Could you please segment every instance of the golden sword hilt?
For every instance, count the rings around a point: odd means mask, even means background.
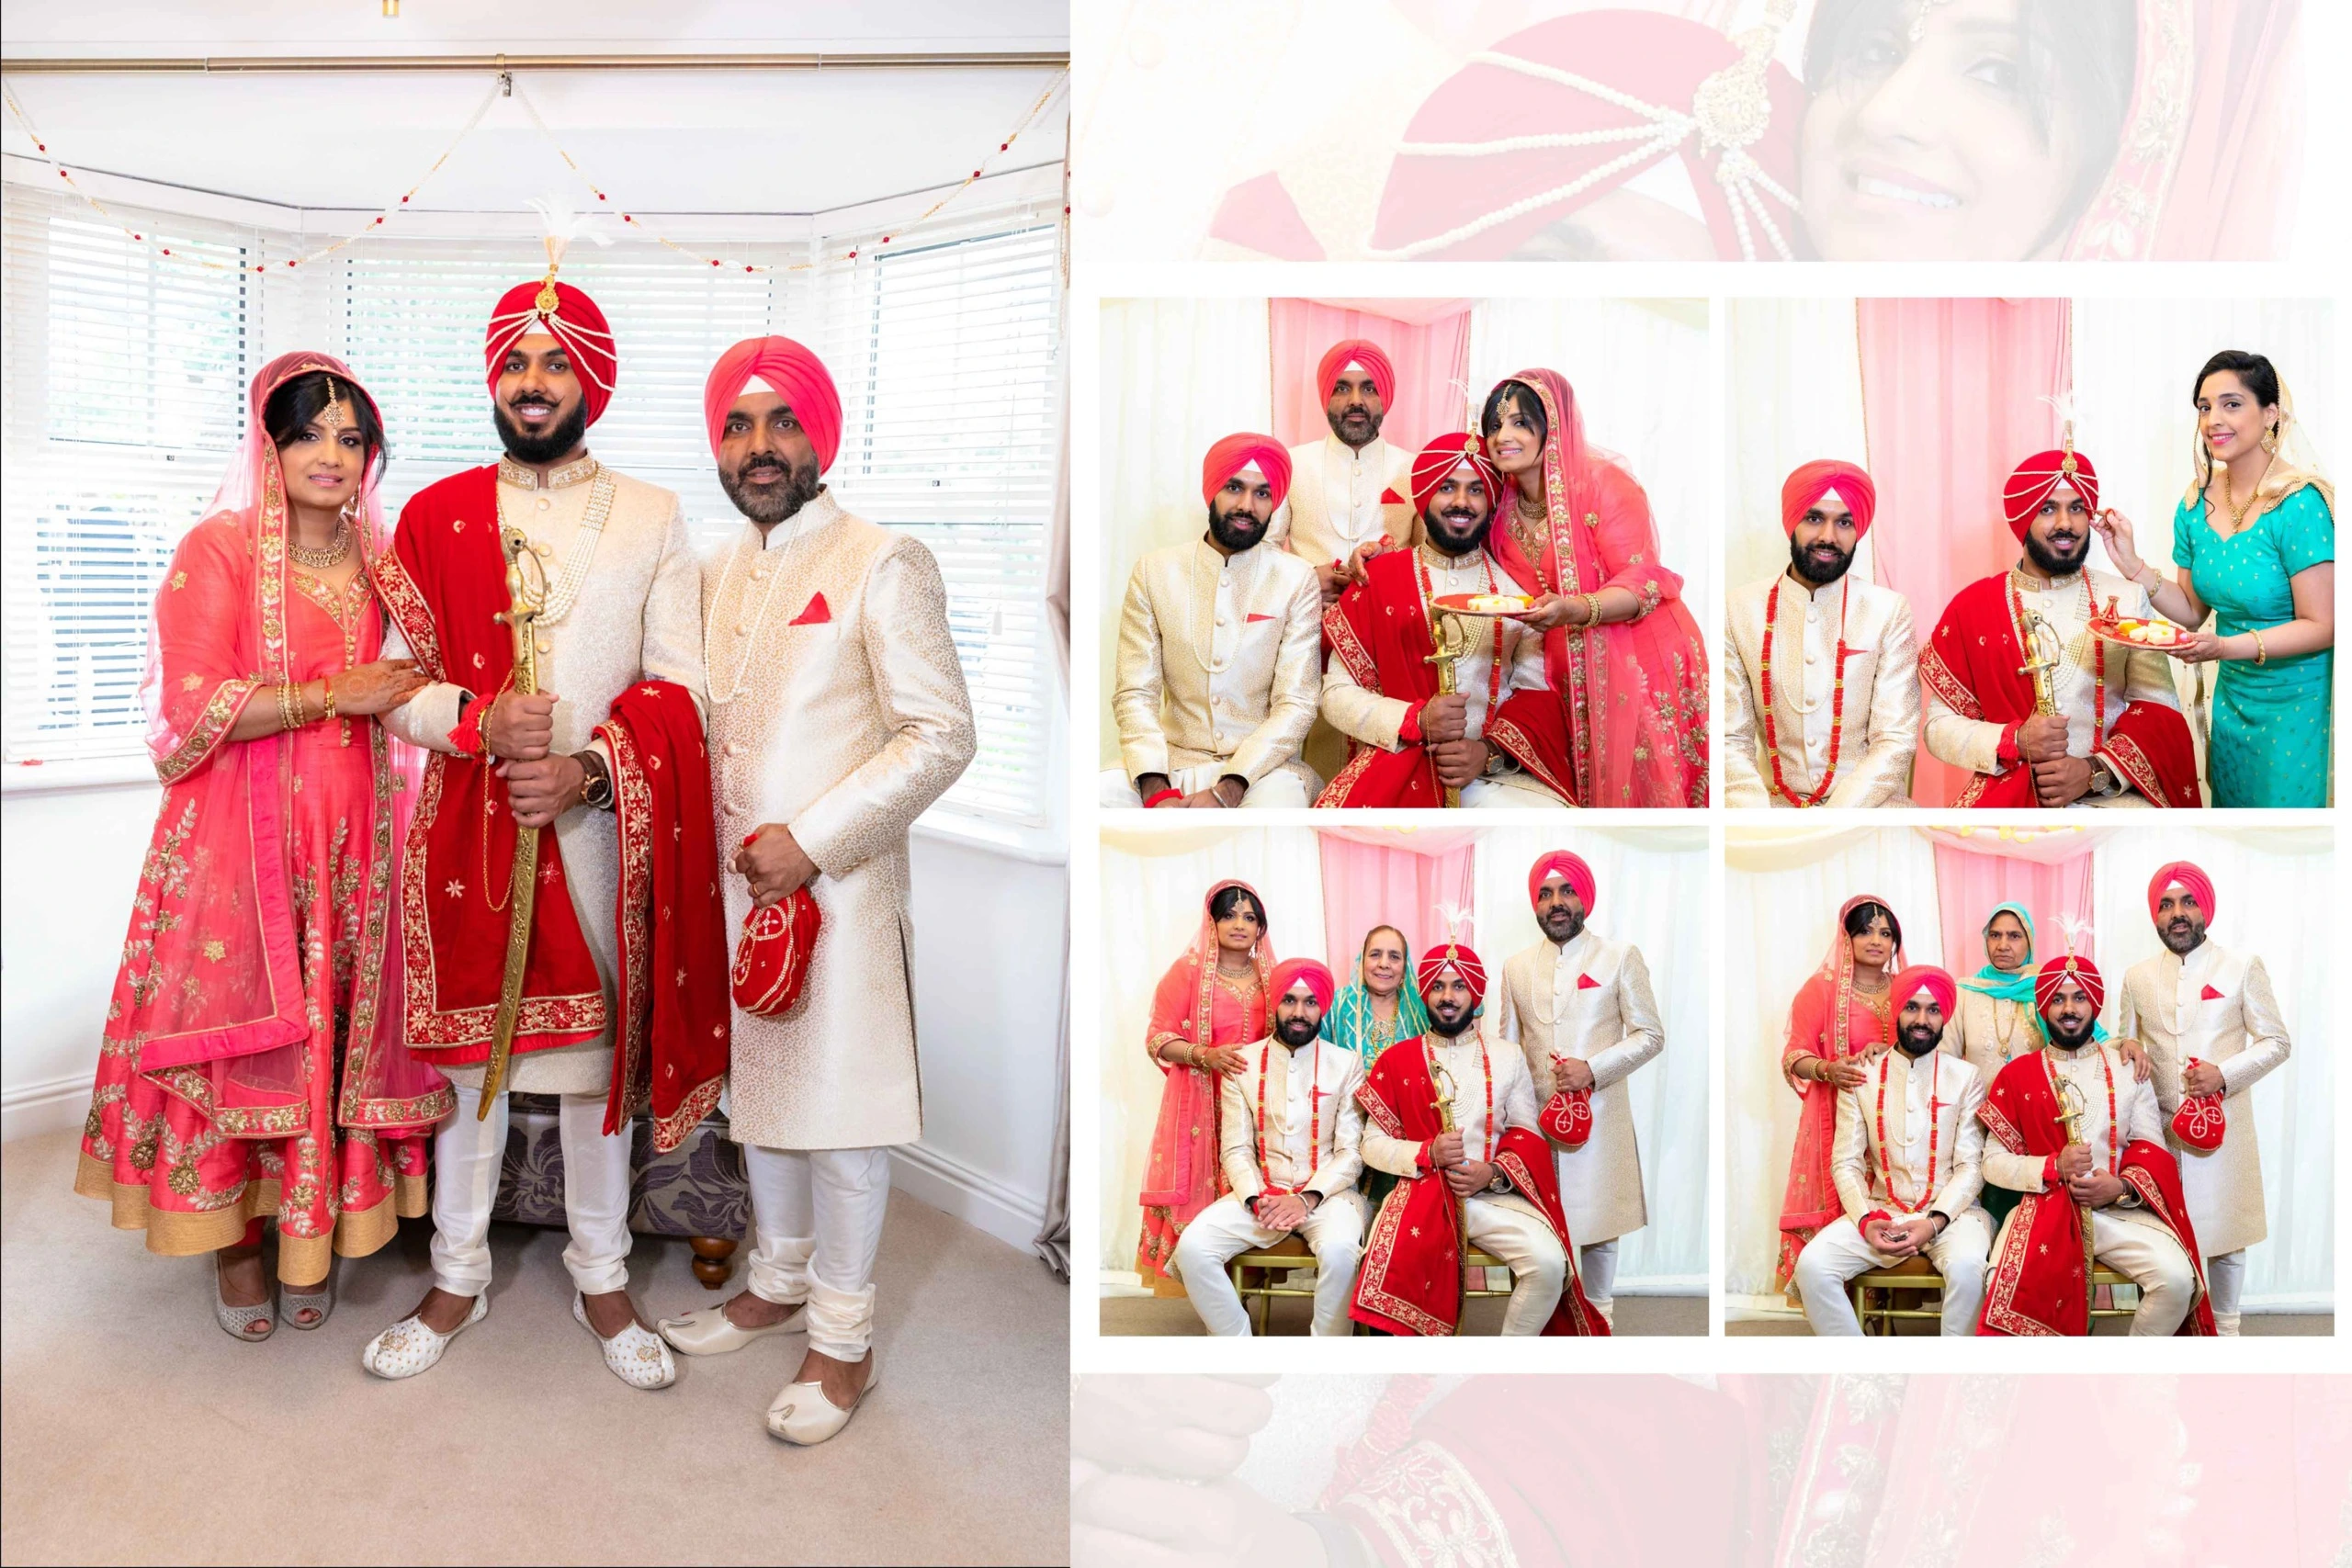
[[[1431,624],[1432,638],[1436,650],[1425,660],[1435,667],[1440,694],[1452,694],[1458,690],[1455,669],[1456,661],[1470,651],[1472,640],[1462,626],[1460,616],[1440,609],[1434,612]],[[1463,801],[1461,789],[1449,786],[1444,789],[1444,804],[1450,807],[1459,807]]]
[[[485,1120],[503,1083],[518,1020],[534,919],[538,867],[539,833],[517,828],[509,887],[509,929],[502,982],[477,1118]],[[493,617],[509,627],[514,638],[513,690],[526,695],[538,693],[537,623],[548,595],[544,570],[523,530],[502,525],[499,538],[507,561],[505,579],[511,607]]]
[[[2054,676],[2063,660],[2063,645],[2054,627],[2039,614],[2029,610],[2023,613],[2023,628],[2027,649],[2027,660],[2018,671],[2027,675],[2033,686],[2036,713],[2044,716],[2055,716],[2059,711],[2054,690]]]

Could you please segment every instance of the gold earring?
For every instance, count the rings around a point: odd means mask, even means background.
[[[2267,427],[2259,443],[2266,451],[2275,455],[2279,448],[2279,428],[2276,423]]]

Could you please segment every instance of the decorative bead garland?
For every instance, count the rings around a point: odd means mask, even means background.
[[[1815,791],[1802,799],[1785,783],[1777,737],[1772,684],[1772,648],[1777,630],[1777,603],[1785,575],[1775,579],[1767,602],[1767,621],[1762,644],[1761,669],[1761,696],[1766,748],[1771,758],[1772,789],[1793,807],[1804,808],[1817,806],[1826,798],[1835,778],[1840,747],[1845,691],[1844,668],[1849,652],[1845,635],[1849,582],[1841,587],[1839,624],[1834,671],[1834,689],[1827,768]]]
[[[1891,1075],[1891,1062],[1881,1061],[1875,1114],[1876,1150],[1890,1204],[1903,1213],[1915,1215],[1924,1212],[1932,1201],[1936,1188],[1940,1130],[1939,1075],[1931,1077],[1928,1170],[1926,1190],[1916,1203],[1906,1203],[1896,1191],[1893,1163],[1889,1156],[1884,1120],[1884,1104],[1887,1079]]]
[[[1315,1042],[1310,1065],[1310,1106],[1311,1113],[1309,1170],[1306,1181],[1287,1189],[1268,1187],[1268,1190],[1280,1195],[1291,1195],[1311,1185],[1319,1168],[1320,1136],[1319,1105],[1322,1095],[1319,1083],[1319,1055],[1321,1040],[1318,1034]],[[1256,1136],[1258,1168],[1261,1179],[1268,1179],[1269,1169],[1265,1127],[1266,1118],[1267,1080],[1272,1042],[1271,1037],[1261,1043],[1257,1095]]]

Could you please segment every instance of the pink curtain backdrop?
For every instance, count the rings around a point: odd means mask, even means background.
[[[1923,646],[1955,592],[1973,581],[2007,570],[2019,553],[2003,518],[2000,496],[2007,476],[2023,458],[2056,445],[2061,420],[2052,401],[2070,390],[2070,302],[2063,299],[1918,299],[1857,301],[1868,464],[1878,489],[1880,525],[1871,531],[1878,581],[1905,594]],[[1923,806],[1947,805],[1965,784],[1965,774],[1932,757],[1922,744],[1915,765],[1913,798]]]
[[[1360,337],[1377,344],[1391,359],[1396,374],[1396,394],[1383,424],[1383,439],[1411,453],[1443,432],[1464,428],[1467,416],[1465,396],[1458,384],[1466,381],[1470,328],[1469,300],[1325,301],[1279,299],[1270,301],[1270,343],[1273,434],[1286,445],[1300,445],[1329,434],[1325,397],[1315,386],[1319,360],[1335,342]]]
[[[1991,845],[1960,847],[1939,837],[1935,849],[1939,908],[1947,968],[1957,977],[1966,979],[1986,963],[1981,931],[1992,908],[2010,900],[2023,905],[2032,915],[2036,962],[2065,953],[2069,920],[2084,927],[2083,948],[2096,957],[2091,849],[2086,844],[2068,859],[2055,861],[2003,853]]]
[[[1440,906],[1454,906],[1467,916],[1475,908],[1474,832],[1416,834],[1409,844],[1373,841],[1346,831],[1318,830],[1328,963],[1341,984],[1347,983],[1364,936],[1376,925],[1388,924],[1404,932],[1415,962],[1431,942],[1446,935]],[[1466,937],[1476,946],[1475,931]]]

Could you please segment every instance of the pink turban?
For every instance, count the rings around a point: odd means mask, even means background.
[[[1326,965],[1313,959],[1295,957],[1277,964],[1272,971],[1267,992],[1270,1007],[1275,1005],[1298,985],[1305,984],[1323,1009],[1329,1010],[1336,991],[1334,976]]]
[[[2096,468],[2086,454],[2052,450],[2035,455],[2018,466],[2006,484],[2003,500],[2007,521],[2013,534],[2022,542],[2043,503],[2062,481],[2072,482],[2094,514],[2098,509],[2099,486]]]
[[[1834,490],[1852,513],[1858,539],[1868,533],[1873,520],[1878,499],[1874,483],[1867,472],[1854,464],[1833,460],[1818,460],[1798,467],[1784,482],[1781,495],[1783,531],[1791,535],[1811,507]]]
[[[1942,967],[1927,964],[1914,964],[1904,969],[1895,976],[1889,995],[1889,1004],[1898,1018],[1904,1007],[1921,990],[1926,990],[1949,1020],[1954,1017],[1957,998],[1957,986],[1953,976]]]
[[[1391,359],[1375,344],[1363,338],[1350,338],[1334,344],[1323,356],[1318,367],[1317,402],[1329,403],[1339,374],[1351,362],[1359,365],[1371,378],[1385,408],[1392,403],[1396,386]]]
[[[1287,450],[1272,436],[1249,433],[1237,433],[1218,440],[1210,448],[1203,464],[1203,497],[1211,502],[1227,480],[1246,468],[1255,465],[1264,473],[1271,486],[1273,502],[1278,508],[1288,496],[1292,467]]]
[[[570,358],[582,389],[587,423],[593,425],[605,410],[616,383],[617,351],[607,321],[589,295],[567,283],[541,281],[517,285],[502,295],[485,331],[484,352],[488,384],[493,396],[508,354],[523,337],[542,333],[554,336]]]
[[[2087,957],[2070,955],[2043,962],[2036,970],[2034,985],[2037,1011],[2046,1014],[2060,986],[2069,975],[2075,976],[2086,990],[2095,1009],[2103,1008],[2105,997],[2104,981],[2095,963]]]
[[[1417,513],[1425,513],[1441,482],[1459,466],[1467,462],[1487,488],[1490,513],[1501,504],[1502,485],[1499,474],[1486,454],[1483,440],[1475,434],[1457,433],[1433,439],[1415,458],[1410,474],[1411,495]]]
[[[720,355],[709,374],[705,388],[705,415],[714,457],[720,448],[727,415],[749,382],[755,378],[765,383],[789,408],[814,446],[820,474],[833,464],[841,441],[842,415],[838,389],[825,367],[814,353],[790,338],[774,335],[741,341]]]
[[[2148,886],[2147,899],[2152,920],[2155,919],[2165,889],[2177,884],[2192,894],[2206,922],[2210,925],[2215,917],[2214,890],[2210,877],[2192,863],[2182,861],[2169,863],[2157,872]]]
[[[1566,851],[1552,851],[1539,857],[1529,872],[1528,889],[1532,906],[1536,902],[1544,883],[1555,874],[1564,877],[1583,906],[1588,919],[1592,913],[1597,891],[1595,879],[1589,865],[1580,857]]]
[[[1483,1001],[1487,987],[1487,976],[1482,962],[1474,951],[1460,943],[1449,942],[1431,946],[1415,966],[1417,988],[1424,997],[1447,969],[1451,968],[1469,985],[1476,1001]]]

